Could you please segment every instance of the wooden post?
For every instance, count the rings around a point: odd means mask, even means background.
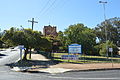
[[[32,20],[29,20],[27,21],[32,23],[32,29],[33,31],[34,23],[38,23],[36,20],[35,22],[33,17]]]

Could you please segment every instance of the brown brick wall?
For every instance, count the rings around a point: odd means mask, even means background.
[[[43,35],[47,36],[51,36],[56,37],[57,35],[57,31],[55,26],[51,27],[53,26],[49,25],[48,26],[44,26],[43,33]]]

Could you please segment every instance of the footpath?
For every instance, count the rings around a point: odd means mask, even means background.
[[[50,60],[45,58],[45,57],[39,54],[32,54],[32,59],[30,60],[32,60],[34,64],[32,66],[28,67],[29,66],[23,67],[17,66],[13,67],[12,71],[13,70],[16,71],[20,71],[35,72],[42,72],[55,74],[56,73],[62,73],[70,71],[72,72],[73,71],[88,71],[103,70],[109,70],[120,69],[120,64],[118,63],[112,63],[114,64],[110,63],[102,63],[88,64],[78,64],[66,63],[52,64],[48,65],[49,62],[50,64]],[[33,61],[37,61],[37,63],[35,62]]]

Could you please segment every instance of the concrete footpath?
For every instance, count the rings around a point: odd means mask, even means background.
[[[79,64],[65,63],[59,63],[61,64],[51,65],[47,66],[49,67],[44,68],[38,67],[41,65],[37,65],[36,69],[34,65],[34,69],[33,67],[14,67],[13,70],[16,71],[22,71],[26,70],[28,72],[42,72],[55,74],[56,73],[62,73],[70,71],[89,71],[93,70],[91,71],[96,70],[109,70],[120,69],[120,64],[118,63],[112,63],[114,64],[110,63],[102,63],[88,64]],[[41,55],[37,54],[32,54],[33,58],[31,59],[35,60],[39,60],[42,61],[40,60],[46,61],[50,61]]]
[[[48,67],[50,68],[42,69],[35,69],[31,70],[33,69],[27,71],[34,72],[41,72],[54,73],[52,74],[56,73],[60,73],[68,72],[72,71],[70,72],[75,71],[89,71],[104,70],[111,70],[120,69],[120,64],[115,63],[117,64],[106,63],[102,63],[90,64],[76,64],[62,63],[63,64],[59,64]]]
[[[116,63],[111,64],[113,63],[102,63],[88,64],[74,64],[66,63],[62,63],[64,64],[59,64],[51,66],[49,67],[54,68],[63,68],[68,69],[81,70],[94,69],[99,69],[112,68],[120,68],[120,64]]]

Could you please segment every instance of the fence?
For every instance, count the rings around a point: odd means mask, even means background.
[[[120,57],[109,57],[97,56],[83,55],[78,55],[78,60],[76,57],[76,60],[68,59],[69,58],[65,59],[62,59],[62,55],[67,55],[69,54],[67,53],[53,53],[54,55],[54,60],[59,60],[57,61],[65,62],[78,63],[84,63],[82,64],[87,63],[113,63],[111,62],[116,63],[120,63]],[[73,55],[74,54],[70,54],[68,55]]]

